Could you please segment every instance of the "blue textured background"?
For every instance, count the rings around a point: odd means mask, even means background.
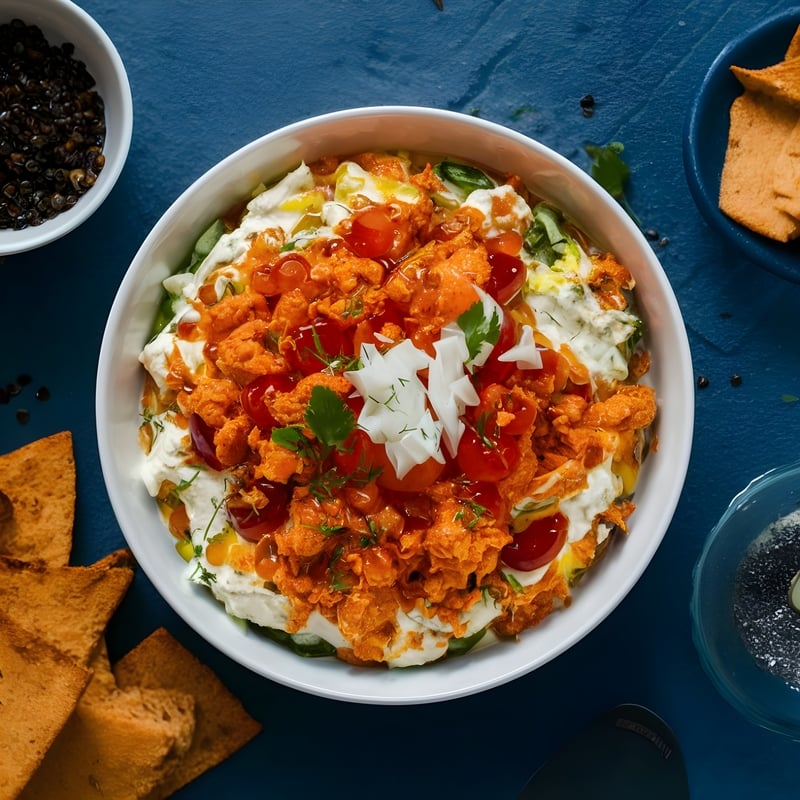
[[[0,385],[29,372],[35,384],[0,410],[0,448],[3,452],[59,430],[72,429],[75,438],[79,491],[73,561],[85,564],[123,543],[100,476],[94,429],[94,381],[101,334],[117,286],[146,232],[181,191],[215,162],[257,136],[303,117],[347,107],[388,103],[428,105],[473,113],[528,134],[587,168],[584,144],[621,140],[632,174],[628,199],[644,224],[669,240],[653,245],[677,294],[689,332],[696,372],[710,381],[696,396],[696,442],[683,497],[665,541],[642,579],[609,619],[566,654],[526,677],[482,695],[427,707],[382,708],[342,704],[306,696],[254,676],[213,650],[170,611],[140,573],[110,629],[111,654],[118,656],[162,623],[230,684],[266,729],[257,740],[179,794],[182,799],[222,792],[276,798],[327,796],[513,798],[526,779],[575,729],[620,701],[649,705],[675,729],[685,753],[693,798],[796,798],[800,781],[800,745],[756,728],[727,707],[702,672],[691,641],[688,608],[692,567],[706,535],[733,496],[756,474],[798,458],[800,411],[800,370],[797,322],[800,287],[777,278],[739,257],[703,223],[688,192],[682,166],[681,137],[688,105],[709,64],[728,41],[783,5],[755,0],[638,1],[546,0],[446,0],[443,13],[429,0],[307,0],[298,3],[261,0],[79,0],[112,37],[128,69],[135,106],[134,136],[128,163],[109,199],[87,224],[51,246],[0,262]],[[597,99],[593,116],[584,118],[578,101],[588,93]],[[52,391],[49,403],[37,403],[32,390],[43,383]],[[29,407],[31,422],[20,426],[14,412]]]

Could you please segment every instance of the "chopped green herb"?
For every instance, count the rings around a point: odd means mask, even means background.
[[[533,210],[533,221],[524,234],[524,247],[536,260],[551,267],[562,258],[571,249],[576,250],[576,244],[573,238],[564,231],[564,218],[560,211],[545,203],[538,203]]]
[[[268,628],[260,628],[267,637],[280,644],[287,647],[297,655],[311,658],[336,656],[336,648],[321,638],[312,634],[290,634],[278,629]]]
[[[625,146],[620,142],[614,141],[603,147],[591,144],[586,144],[585,149],[592,160],[590,167],[590,174],[610,195],[616,199],[637,225],[641,227],[640,221],[630,207],[625,194],[625,188],[630,176],[630,169],[621,156]]]
[[[512,574],[508,573],[502,573],[505,579],[513,589],[517,593],[523,592],[524,588],[519,582]]]
[[[486,629],[484,628],[472,635],[461,638],[451,638],[448,642],[447,652],[449,656],[456,656],[465,654],[473,648],[485,635]]]
[[[324,446],[338,449],[342,447],[355,426],[355,420],[353,412],[335,392],[324,386],[318,385],[313,387],[305,414],[305,420],[310,429]]]
[[[205,568],[200,561],[198,561],[192,574],[189,579],[191,582],[202,583],[208,586],[217,581],[217,576]]]
[[[496,187],[495,182],[487,175],[479,169],[470,165],[447,161],[443,161],[433,167],[434,174],[447,185],[453,188],[464,198],[474,191],[480,189],[492,189]]]
[[[203,232],[196,242],[189,261],[188,271],[195,272],[204,259],[207,257],[217,242],[226,231],[226,226],[222,220],[217,219]]]
[[[491,318],[486,318],[483,302],[477,301],[457,318],[457,323],[464,333],[470,361],[476,357],[481,350],[484,343],[496,344],[499,339],[501,327],[501,322],[496,308],[493,308]]]

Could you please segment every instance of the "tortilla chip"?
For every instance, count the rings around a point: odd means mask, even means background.
[[[800,26],[798,26],[787,48],[784,58],[784,60],[788,60],[800,56]]]
[[[118,557],[110,556],[89,567],[71,566],[51,567],[41,562],[27,562],[0,556],[0,607],[23,628],[36,631],[50,644],[70,656],[78,663],[85,666],[102,637],[109,620],[121,601],[133,577],[133,571],[127,567],[107,567]]]
[[[196,731],[191,747],[177,768],[149,795],[148,800],[162,800],[207,770],[220,763],[259,733],[263,726],[250,716],[236,697],[232,695],[210,668],[203,664],[164,629],[159,628],[115,664],[113,668],[119,686],[123,688],[138,685],[151,688],[180,689],[192,692],[195,697]]]
[[[133,800],[144,797],[174,768],[189,748],[194,731],[194,697],[184,692],[133,687],[125,691],[95,692],[88,690],[21,795],[22,800],[53,800],[96,799]]]
[[[776,158],[773,170],[773,189],[776,195],[775,205],[779,209],[796,217],[800,217],[800,120],[785,141],[782,149]]]
[[[72,713],[90,678],[91,673],[45,642],[33,636],[0,612],[0,726],[3,754],[0,760],[0,796],[9,800],[17,797],[29,780]]]
[[[721,210],[734,220],[767,237],[784,242],[800,236],[800,220],[776,207],[772,168],[764,168],[771,163],[769,153],[779,154],[787,138],[791,136],[799,117],[799,112],[790,106],[764,94],[747,90],[732,104],[728,147],[722,171],[719,204]]]
[[[17,450],[0,456],[0,491],[10,500],[13,512],[10,519],[0,521],[0,554],[28,560],[39,559],[53,565],[67,565],[70,556],[76,493],[75,467],[71,432],[62,432],[36,441]]]
[[[730,69],[737,79],[746,89],[763,93],[794,106],[800,106],[800,56],[762,69],[748,69],[734,65]]]

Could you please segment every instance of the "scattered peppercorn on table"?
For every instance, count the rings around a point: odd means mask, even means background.
[[[113,193],[89,221],[53,245],[0,262],[3,287],[0,302],[0,453],[61,430],[73,432],[78,490],[72,561],[86,565],[125,544],[102,485],[95,434],[94,401],[97,355],[108,310],[126,268],[156,220],[185,187],[221,158],[269,130],[312,115],[349,107],[398,103],[434,106],[475,114],[532,136],[588,170],[598,166],[596,147],[619,141],[618,154],[631,171],[620,199],[640,224],[674,287],[688,328],[696,373],[696,431],[693,457],[681,502],[662,546],[633,591],[597,629],[554,661],[502,687],[447,703],[399,708],[339,703],[273,684],[226,658],[183,623],[139,571],[107,632],[110,656],[117,659],[162,625],[218,675],[263,726],[263,732],[224,763],[177,793],[178,798],[206,797],[218,792],[265,793],[272,797],[350,796],[368,792],[387,798],[451,796],[514,798],[531,773],[595,715],[625,701],[649,706],[672,726],[683,746],[693,796],[792,798],[800,777],[799,745],[761,730],[738,716],[720,697],[702,670],[691,640],[689,614],[692,569],[708,533],[732,498],[753,476],[795,459],[800,432],[800,353],[794,321],[800,289],[748,263],[705,226],[682,179],[681,137],[685,111],[709,65],[726,43],[772,10],[771,3],[711,0],[684,8],[645,6],[626,0],[608,7],[582,0],[568,9],[553,0],[533,4],[418,0],[350,4],[229,1],[221,14],[201,5],[78,0],[112,37],[128,69],[136,117],[129,160]],[[480,743],[503,752],[502,764],[471,767]],[[0,125],[20,125],[0,106]]]

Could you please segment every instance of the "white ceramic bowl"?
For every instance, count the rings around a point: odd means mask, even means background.
[[[70,41],[75,48],[73,57],[85,63],[96,84],[95,89],[104,101],[106,121],[106,137],[104,146],[105,164],[95,184],[81,196],[75,205],[39,225],[14,230],[0,227],[0,256],[24,252],[43,246],[67,234],[91,216],[103,202],[117,181],[127,157],[132,134],[133,110],[130,87],[123,63],[112,41],[93,18],[69,0],[0,0],[0,25],[18,17],[30,25],[38,25],[51,46],[57,46]]]
[[[406,704],[439,701],[479,692],[530,672],[565,651],[600,623],[632,588],[652,558],[668,526],[681,493],[690,454],[694,414],[692,369],[685,330],[676,300],[650,245],[616,202],[577,166],[535,141],[490,122],[447,111],[409,107],[382,107],[343,111],[295,123],[252,142],[211,169],[178,198],[147,237],[124,278],[110,313],[100,354],[96,405],[100,457],[110,499],[124,534],[142,569],[174,610],[210,642],[239,663],[282,684],[322,696],[365,703]],[[659,394],[659,414],[656,425],[659,445],[642,469],[630,535],[618,543],[577,589],[570,609],[552,614],[540,627],[524,632],[518,643],[500,644],[449,660],[407,670],[361,669],[333,659],[306,660],[234,624],[208,592],[185,581],[182,563],[138,474],[143,457],[137,443],[139,401],[143,375],[137,357],[148,335],[160,295],[160,282],[183,262],[200,232],[219,214],[233,206],[257,184],[278,177],[304,159],[311,161],[323,155],[398,148],[447,154],[519,174],[531,188],[578,220],[591,236],[617,254],[635,276],[653,364],[650,379]]]

